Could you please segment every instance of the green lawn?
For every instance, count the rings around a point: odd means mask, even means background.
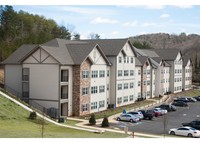
[[[0,138],[40,138],[41,136],[41,130],[42,132],[40,121],[42,119],[38,119],[35,121],[33,121],[26,118],[29,116],[29,112],[25,110],[11,101],[7,99],[0,95]],[[91,133],[91,132],[77,130],[58,126],[55,125],[50,123],[46,123],[45,125],[44,136],[46,138],[123,138],[128,136],[124,134],[122,134],[107,132],[106,132],[102,134]],[[69,125],[73,125],[78,121],[70,121],[71,120],[67,121],[68,126]]]

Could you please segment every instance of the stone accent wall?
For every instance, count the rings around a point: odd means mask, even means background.
[[[83,70],[87,70],[91,73],[90,69],[91,65],[91,62],[87,59],[79,66],[73,66],[73,114],[74,116],[78,116],[88,114],[90,113],[90,82],[90,75],[89,76],[88,78],[83,79],[82,76],[82,72]],[[82,93],[82,88],[84,87],[88,87],[89,89],[89,94],[83,96]],[[88,110],[83,112],[82,109],[82,104],[87,104]]]
[[[142,78],[141,82],[142,92],[142,96],[144,99],[144,92],[148,91],[147,90],[147,85],[148,84],[144,85],[144,81],[148,80],[147,79],[147,72],[145,76],[144,74],[144,70],[148,69],[147,68],[147,66],[145,63],[142,67]]]
[[[80,71],[81,75],[80,86],[81,93],[80,94],[80,106],[83,104],[88,104],[88,111],[86,112],[87,111],[82,112],[82,108],[80,111],[80,115],[82,115],[89,114],[90,112],[90,93],[91,87],[90,83],[91,79],[90,80],[91,76],[91,62],[87,59],[81,64]],[[82,71],[84,70],[88,70],[89,72],[90,73],[88,78],[83,79],[82,76]],[[82,94],[82,87],[88,87],[89,89],[89,94],[84,96]]]
[[[73,66],[73,92],[72,103],[73,101],[72,106],[73,116],[79,116],[80,114],[79,115],[80,107],[80,66]]]

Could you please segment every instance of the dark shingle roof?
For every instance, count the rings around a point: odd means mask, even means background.
[[[185,67],[190,59],[191,63],[192,65],[192,62],[191,58],[187,57],[189,56],[184,56],[183,59],[183,67]]]
[[[137,57],[137,58],[143,66],[145,63],[148,59],[148,57],[144,56],[139,56],[141,57]]]
[[[159,57],[159,55],[152,49],[138,49],[150,57]]]
[[[138,66],[143,66],[143,65],[138,59],[137,57],[135,60],[135,65]]]
[[[38,45],[24,45],[26,44],[23,45],[20,47],[5,60],[0,64],[20,64],[21,60],[26,56],[33,51],[38,48]]]
[[[181,50],[175,49],[155,49],[154,51],[161,57],[165,60],[175,60],[177,56],[180,51]]]
[[[128,40],[127,38],[125,39],[98,39],[86,40],[82,40],[80,41],[85,41],[91,43],[97,43],[101,48],[107,57],[108,56],[117,56],[124,46],[125,44]]]

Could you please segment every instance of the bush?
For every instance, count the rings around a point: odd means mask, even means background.
[[[89,120],[89,122],[91,125],[95,125],[96,123],[95,115],[93,114],[92,114]]]
[[[107,117],[104,117],[103,122],[102,120],[102,125],[100,126],[105,127],[109,127],[109,122]]]
[[[37,115],[36,112],[31,112],[29,116],[29,119],[36,120]]]

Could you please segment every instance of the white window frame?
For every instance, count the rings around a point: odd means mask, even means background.
[[[105,87],[106,86],[102,85],[100,86],[99,87],[99,93],[104,93],[105,91]]]
[[[96,86],[92,86],[91,89],[91,94],[95,94],[98,93],[98,87]]]

